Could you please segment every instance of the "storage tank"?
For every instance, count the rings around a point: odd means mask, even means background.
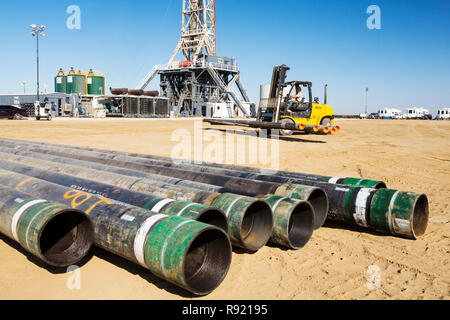
[[[90,95],[103,95],[106,93],[105,90],[105,77],[102,75],[94,74],[93,70],[91,69],[90,68],[87,78],[87,93]]]
[[[81,71],[80,70],[76,73],[74,69],[72,67],[67,76],[67,89],[66,93],[69,94],[80,94],[85,95],[87,90],[86,83],[86,74]]]
[[[55,92],[58,93],[66,93],[67,89],[67,77],[64,73],[63,69],[61,68],[55,78]]]
[[[260,85],[260,102],[259,107],[262,108],[266,108],[268,107],[270,94],[271,84]]]

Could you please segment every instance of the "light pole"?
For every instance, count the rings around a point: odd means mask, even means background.
[[[27,82],[25,81],[23,82],[21,82],[22,87],[23,85],[24,90],[24,94],[26,94],[26,88]]]
[[[367,116],[368,112],[368,94],[369,88],[366,88],[366,92],[365,107],[365,113]]]
[[[42,36],[42,37],[46,35],[45,34],[44,31],[46,27],[43,25],[40,26],[38,30],[37,26],[35,24],[31,24],[33,25],[30,25],[31,31],[31,35],[37,39],[37,85],[37,101],[40,101],[39,88],[39,37]]]

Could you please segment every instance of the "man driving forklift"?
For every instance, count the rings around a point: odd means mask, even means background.
[[[301,86],[298,84],[296,84],[295,87],[296,91],[296,95],[292,96],[289,97],[288,110],[293,107],[297,107],[304,102],[304,98],[302,92]]]

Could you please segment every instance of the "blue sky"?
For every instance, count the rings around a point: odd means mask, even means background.
[[[313,82],[314,96],[323,97],[323,84],[329,84],[329,104],[335,107],[335,113],[359,113],[364,111],[365,88],[369,86],[369,111],[374,112],[382,107],[395,107],[403,109],[412,106],[429,108],[434,114],[438,107],[450,106],[450,1],[446,0],[286,0],[282,1],[246,0],[217,0],[217,55],[234,57],[238,59],[243,81],[253,101],[259,101],[259,85],[270,82],[273,66],[285,63],[292,68],[288,74],[288,80],[307,80]],[[27,92],[35,91],[35,41],[29,34],[29,24],[47,25],[46,37],[42,39],[40,48],[41,66],[41,88],[48,84],[48,92],[53,90],[54,76],[60,67],[86,69],[93,68],[107,73],[107,87],[136,87],[153,65],[166,63],[176,45],[180,35],[182,0],[112,1],[63,0],[55,1],[2,1],[0,13],[1,38],[0,63],[0,93],[17,93],[23,91],[20,81],[28,81]],[[81,30],[66,29],[67,9],[71,4],[81,7]],[[365,11],[371,4],[381,7],[381,30],[369,30],[365,23],[369,16]],[[158,88],[158,79],[154,79],[151,88]]]

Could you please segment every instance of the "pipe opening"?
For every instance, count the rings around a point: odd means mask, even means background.
[[[218,229],[212,228],[204,231],[192,242],[187,252],[184,264],[184,271],[186,283],[193,292],[201,295],[209,293],[218,287],[224,279],[229,269],[231,263],[232,251],[231,244],[226,234]]]
[[[207,209],[209,210],[205,210],[198,218],[197,221],[207,224],[215,226],[223,230],[228,234],[229,227],[227,218],[223,212],[223,211],[216,209]]]
[[[42,255],[49,264],[60,267],[68,266],[79,262],[89,251],[94,239],[94,233],[91,222],[87,216],[81,212],[69,210],[65,210],[60,213],[47,222],[40,234],[39,239],[39,247]]]
[[[319,189],[314,189],[316,190],[312,191],[307,200],[310,203],[314,210],[315,215],[314,219],[315,223],[314,228],[317,229],[321,228],[324,224],[326,220],[329,207],[329,203],[327,194],[323,190]]]
[[[428,199],[425,195],[421,195],[416,201],[414,206],[413,217],[413,228],[412,232],[415,238],[419,237],[425,234],[428,224],[429,214],[429,210]]]
[[[381,182],[379,182],[373,186],[373,188],[378,190],[379,189],[387,189],[387,186],[385,182],[379,181]]]
[[[272,234],[273,222],[273,215],[270,207],[265,201],[257,201],[250,205],[244,214],[241,224],[241,236],[242,242],[246,249],[252,251],[256,251],[267,244]]]
[[[307,202],[300,202],[293,211],[290,218],[289,222],[288,231],[288,238],[290,243],[293,248],[301,248],[305,246],[309,241],[312,236],[314,229],[314,210],[312,206]]]

